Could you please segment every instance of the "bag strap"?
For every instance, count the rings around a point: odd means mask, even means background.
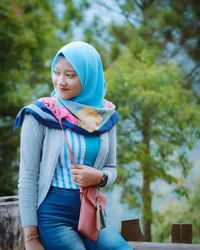
[[[60,115],[58,107],[58,103],[57,106],[56,111],[59,122],[60,125],[62,130],[63,136],[67,145],[68,150],[72,161],[76,169],[77,168],[78,168],[76,160],[74,156],[71,148],[67,137],[65,133],[64,132],[63,126],[62,123],[60,116]],[[98,204],[98,206],[101,202],[99,194],[99,188],[96,188],[96,200]],[[80,191],[80,193],[83,193],[83,189],[85,188],[81,188]]]
[[[56,110],[56,111],[59,122],[60,125],[62,130],[63,136],[65,140],[70,156],[74,166],[76,167],[74,168],[78,168],[77,165],[77,164],[76,160],[74,156],[71,148],[67,137],[65,133],[64,132],[63,126],[62,123],[60,116],[59,110],[58,108],[58,104]]]

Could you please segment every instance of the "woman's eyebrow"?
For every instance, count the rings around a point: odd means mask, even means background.
[[[76,74],[76,71],[72,69],[67,69],[63,71],[70,72],[75,72]],[[55,66],[54,69],[59,70],[60,70],[60,68]]]
[[[64,71],[68,72],[72,72],[76,73],[76,71],[74,70],[69,70],[71,69],[67,70]]]

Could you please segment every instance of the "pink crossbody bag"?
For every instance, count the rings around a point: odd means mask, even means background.
[[[91,187],[80,187],[80,194],[81,204],[79,220],[78,227],[78,231],[89,239],[93,241],[96,241],[98,237],[98,233],[100,229],[102,229],[106,226],[104,212],[106,204],[106,198],[102,192],[100,192],[98,188],[94,186],[89,186]],[[60,118],[58,108],[57,111],[59,121],[68,150],[72,161],[75,168],[78,168],[77,163],[72,151],[67,137],[65,133],[64,132],[63,126]]]

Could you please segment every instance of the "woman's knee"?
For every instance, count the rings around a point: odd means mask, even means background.
[[[47,230],[43,229],[43,231],[41,228],[40,233],[41,241],[46,250],[86,250],[85,246],[81,238],[77,232],[77,231],[70,227],[64,226],[62,227],[49,229]]]

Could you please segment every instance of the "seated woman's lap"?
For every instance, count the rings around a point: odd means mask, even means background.
[[[41,241],[46,250],[133,250],[128,244],[114,228],[109,224],[104,229],[100,230],[97,241],[94,242],[82,236],[73,228],[65,225],[57,227],[46,228],[44,229],[40,228],[40,235]]]

